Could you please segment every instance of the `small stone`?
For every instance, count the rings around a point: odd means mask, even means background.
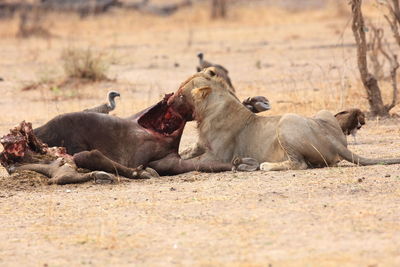
[[[387,178],[392,176],[390,174],[386,174],[385,177]]]
[[[171,186],[170,191],[176,191],[176,188],[172,187]]]
[[[69,189],[65,190],[66,193],[70,193],[73,192]]]
[[[363,180],[362,178],[358,178],[358,180],[356,180],[360,183],[364,181]]]

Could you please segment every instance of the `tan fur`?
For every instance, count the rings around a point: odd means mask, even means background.
[[[192,94],[194,98],[199,98],[203,99],[211,92],[211,88],[207,86],[206,87],[196,88],[196,89],[192,91]]]
[[[368,165],[381,163],[392,164],[400,163],[400,159],[369,159],[358,156],[347,149],[347,142],[338,122],[330,112],[325,110],[318,112],[312,119],[295,114],[287,114],[280,116],[261,117],[254,114],[244,107],[237,98],[229,89],[224,81],[219,78],[203,72],[192,76],[175,94],[186,101],[175,102],[171,100],[171,105],[185,105],[193,108],[194,116],[198,123],[199,139],[206,151],[201,157],[221,160],[229,163],[235,156],[244,157],[251,157],[262,163],[261,169],[268,170],[304,169],[309,166],[316,167],[335,166],[342,158],[357,164]],[[212,90],[207,89],[207,94],[199,93],[198,88],[208,87]]]
[[[224,79],[229,86],[230,89],[234,92],[235,92],[235,89],[228,74],[229,73],[227,69],[221,65],[217,64],[214,64],[205,60],[204,59],[204,55],[203,53],[199,53],[198,55],[199,61],[199,66],[196,67],[197,71],[200,72],[208,68],[208,69],[212,69],[213,73],[218,76]]]
[[[225,70],[220,68],[221,67],[216,66],[212,66],[205,69],[208,73],[212,72],[217,76],[223,79],[227,84],[229,89],[233,92],[235,92],[235,88],[233,86],[230,78],[228,74]]]

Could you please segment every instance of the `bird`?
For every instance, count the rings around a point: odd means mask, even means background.
[[[352,109],[345,110],[338,113],[335,116],[338,121],[340,126],[342,130],[345,135],[352,135],[354,139],[354,143],[357,144],[356,135],[357,131],[364,125],[365,125],[365,115],[360,109],[356,108],[352,108]]]
[[[250,97],[244,100],[242,103],[244,106],[254,113],[257,113],[262,112],[268,110],[272,109],[271,108],[269,101],[269,100],[262,96],[257,96],[253,97]]]
[[[120,95],[118,92],[114,91],[110,91],[109,93],[108,91],[108,103],[105,103],[95,107],[83,110],[85,111],[83,112],[93,112],[98,113],[109,114],[109,112],[115,109],[116,105],[115,101],[115,97],[120,97]]]
[[[197,72],[199,72],[206,68],[211,67],[215,67],[220,69],[226,73],[227,74],[229,73],[227,69],[221,65],[217,64],[214,64],[205,60],[204,59],[204,54],[201,52],[197,54],[197,56],[199,59],[199,66],[196,67]]]
[[[196,68],[197,72],[203,71],[204,69],[208,68],[213,67],[214,71],[217,75],[218,76],[223,78],[226,82],[233,92],[235,92],[235,89],[228,74],[229,73],[227,69],[221,65],[217,64],[214,64],[205,60],[204,59],[204,55],[201,51],[197,56],[199,59],[199,64]]]

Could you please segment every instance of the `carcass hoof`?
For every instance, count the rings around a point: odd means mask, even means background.
[[[96,171],[92,173],[93,181],[97,184],[109,184],[114,183],[115,179],[116,178],[112,175],[106,172],[100,171]]]
[[[141,164],[133,173],[133,175],[132,175],[134,179],[147,179],[160,177],[158,173],[153,169],[148,167],[144,168]]]
[[[243,158],[235,157],[232,161],[233,168],[231,169],[234,171],[240,171],[247,172],[254,171],[258,170],[260,165],[257,160],[256,160],[252,158]]]
[[[10,166],[6,167],[6,169],[9,175],[11,175],[17,171],[17,168],[14,166]]]
[[[151,175],[152,178],[156,178],[160,177],[160,176],[154,169],[147,167],[146,166],[145,172],[146,172]]]

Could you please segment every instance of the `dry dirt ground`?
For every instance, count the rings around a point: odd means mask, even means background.
[[[114,266],[138,265],[143,266],[175,265],[288,266],[400,266],[400,165],[359,167],[344,163],[340,167],[299,171],[207,174],[195,172],[145,181],[125,181],[112,185],[97,185],[90,183],[79,185],[47,186],[44,178],[9,177],[0,167],[0,266],[75,266],[79,265]],[[43,21],[56,37],[49,39],[16,39],[17,20],[0,21],[0,77],[1,107],[0,128],[2,134],[23,119],[40,125],[58,113],[80,110],[102,101],[109,87],[120,91],[122,96],[114,113],[118,116],[128,116],[158,101],[163,94],[175,90],[195,69],[197,52],[203,51],[207,57],[226,66],[241,98],[256,94],[265,95],[271,100],[273,109],[269,114],[279,114],[288,111],[311,115],[323,107],[336,111],[353,106],[365,107],[366,100],[358,80],[353,42],[349,25],[349,16],[333,8],[291,12],[262,6],[233,8],[227,21],[210,22],[201,5],[168,18],[160,18],[134,13],[115,12],[111,14],[83,20],[69,16],[49,16]],[[20,89],[27,84],[63,77],[61,51],[67,47],[88,48],[104,55],[110,66],[107,75],[117,81],[86,84],[63,90],[43,88],[24,92]],[[349,145],[353,151],[368,157],[400,157],[400,119],[369,120],[358,136],[359,145]],[[196,140],[195,129],[192,123],[184,133],[182,148]],[[380,14],[371,7],[366,12],[373,18]],[[382,82],[386,98],[389,91]],[[384,19],[376,19],[377,23],[383,24]]]

